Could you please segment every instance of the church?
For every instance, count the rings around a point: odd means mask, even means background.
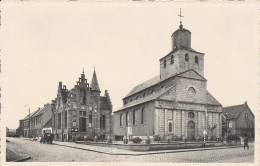
[[[204,58],[205,54],[197,51],[191,48],[191,32],[183,27],[181,20],[179,27],[171,36],[172,46],[171,52],[159,59],[160,74],[134,87],[123,99],[123,106],[114,112],[114,124],[113,135],[117,138],[122,139],[123,136],[133,137],[136,136],[140,137],[158,135],[162,138],[170,134],[171,134],[181,139],[194,140],[203,138],[203,133],[205,129],[209,135],[214,136],[214,138],[221,138],[222,128],[222,106],[211,94],[207,89],[207,81],[204,77]]]
[[[61,141],[73,141],[73,137],[77,137],[82,139],[85,135],[88,139],[92,140],[96,137],[101,140],[106,138],[111,135],[112,131],[111,119],[112,109],[112,105],[111,100],[109,94],[107,90],[105,90],[104,96],[101,96],[101,92],[98,84],[97,75],[95,69],[93,74],[91,83],[90,85],[85,77],[84,70],[83,68],[83,72],[76,83],[72,89],[68,90],[66,86],[59,82],[57,96],[52,102],[52,109],[53,113],[52,118],[52,131],[54,134],[54,140]]]

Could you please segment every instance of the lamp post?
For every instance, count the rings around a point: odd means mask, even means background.
[[[26,105],[29,109],[29,133],[28,134],[29,138],[31,138],[30,131],[30,107],[27,103],[25,106],[26,108]]]
[[[205,128],[203,132],[204,138],[204,147],[206,144],[206,138],[205,137],[207,133],[206,129],[207,131],[207,109],[205,109],[205,118],[206,116],[205,123]]]

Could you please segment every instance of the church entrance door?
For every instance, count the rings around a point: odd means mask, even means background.
[[[190,140],[194,140],[195,138],[195,123],[193,121],[189,121],[187,125],[187,139]]]

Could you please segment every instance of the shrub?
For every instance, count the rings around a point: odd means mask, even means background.
[[[151,137],[147,136],[145,142],[146,144],[150,144],[150,138]]]
[[[133,142],[138,144],[142,142],[142,139],[138,137],[136,137],[132,139]]]
[[[228,135],[227,140],[232,140],[230,141],[235,140],[240,140],[239,136],[237,135]]]
[[[116,134],[115,139],[115,141],[123,141],[123,137],[125,136],[117,136]]]
[[[158,135],[154,135],[153,138],[154,141],[161,141],[161,137]]]
[[[99,135],[98,136],[98,140],[101,141],[106,141],[106,137],[105,134],[101,134]]]

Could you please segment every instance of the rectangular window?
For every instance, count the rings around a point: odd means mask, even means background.
[[[100,118],[100,128],[105,129],[105,115],[101,115]]]
[[[89,114],[89,127],[92,127],[92,111],[90,111]]]
[[[230,128],[232,128],[232,122],[228,122],[229,129]]]
[[[83,111],[83,116],[86,117],[86,111]]]
[[[79,120],[79,131],[82,132],[86,132],[86,118],[84,118],[80,117]]]
[[[247,120],[248,116],[248,113],[245,113],[245,117]]]
[[[82,116],[82,111],[79,111],[79,115]]]
[[[73,115],[74,117],[77,116],[77,111],[75,110],[73,110]]]
[[[65,111],[65,118],[64,116],[65,124],[65,128],[67,128],[67,111]]]
[[[58,127],[60,130],[61,126],[61,113],[58,113]]]

